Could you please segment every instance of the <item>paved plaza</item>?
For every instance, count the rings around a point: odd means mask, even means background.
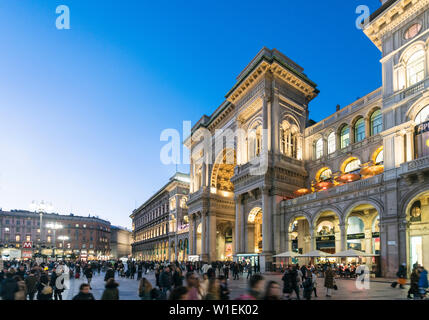
[[[405,289],[394,289],[390,287],[389,280],[383,279],[372,279],[370,283],[370,290],[360,290],[356,288],[356,281],[348,279],[337,279],[338,291],[333,291],[331,298],[325,297],[325,289],[323,286],[324,279],[319,278],[317,288],[318,294],[318,298],[311,298],[318,300],[406,300],[407,292],[409,287],[405,285]],[[139,300],[138,293],[138,281],[134,279],[119,278],[116,273],[115,278],[119,284],[120,300]],[[235,299],[245,292],[247,287],[246,274],[238,280],[229,280],[229,287],[231,291],[230,298]],[[101,298],[104,288],[104,273],[95,273],[91,284],[92,288],[92,293],[97,300]],[[77,279],[70,280],[70,288],[64,292],[63,296],[65,300],[69,300],[78,293],[80,284],[86,282],[86,278]],[[270,274],[265,276],[266,280],[272,280],[277,281],[282,287],[281,274]],[[154,272],[146,273],[146,277],[155,287],[155,277]]]

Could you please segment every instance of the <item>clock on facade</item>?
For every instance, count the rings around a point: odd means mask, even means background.
[[[422,27],[423,26],[419,23],[415,23],[409,27],[405,33],[405,39],[408,40],[409,40],[413,38],[421,31]]]

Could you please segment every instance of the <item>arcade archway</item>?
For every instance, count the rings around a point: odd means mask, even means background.
[[[249,213],[247,221],[247,241],[248,253],[262,253],[262,220],[263,212],[260,207],[254,207]]]
[[[412,199],[408,204],[406,208],[407,232],[407,260],[410,271],[415,263],[425,266],[429,265],[429,190],[427,190]]]

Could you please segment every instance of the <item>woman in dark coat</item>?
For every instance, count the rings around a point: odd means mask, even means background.
[[[119,300],[119,292],[118,288],[119,284],[116,282],[115,282],[113,278],[110,278],[107,282],[105,286],[105,289],[101,298],[101,300]]]
[[[409,289],[407,297],[410,299],[411,299],[411,294],[412,294],[414,298],[419,295],[419,284],[418,286],[420,275],[417,267],[415,266],[411,274],[410,279],[410,289]]]
[[[172,278],[174,287],[179,287],[183,286],[183,281],[184,277],[183,277],[181,269],[178,267],[176,267],[176,269],[174,273]]]
[[[331,267],[329,265],[327,269],[325,272],[325,278],[324,285],[327,289],[326,297],[331,297],[331,291],[334,287],[334,280],[335,274]]]

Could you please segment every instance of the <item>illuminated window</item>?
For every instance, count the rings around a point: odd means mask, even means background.
[[[249,160],[251,160],[260,155],[262,148],[262,138],[261,134],[262,128],[263,127],[259,126],[255,129],[251,129],[248,139],[248,150]]]
[[[10,232],[10,229],[6,227],[5,230],[5,232]]]
[[[332,173],[331,169],[326,169],[320,173],[319,177],[319,181],[324,181],[330,179],[332,177]]]
[[[298,129],[296,126],[292,126],[285,120],[280,127],[280,151],[285,155],[292,158],[298,159]]]
[[[378,154],[375,161],[377,163],[375,164],[380,164],[384,162],[384,154],[382,149]]]
[[[377,111],[373,112],[370,119],[371,133],[372,136],[379,134],[382,130],[382,126],[383,122],[382,121],[382,117],[381,110],[375,110]]]
[[[40,229],[37,229],[37,233],[40,233]]]
[[[340,136],[340,143],[341,149],[349,146],[350,144],[350,130],[348,126],[346,125],[341,129]]]
[[[47,242],[51,242],[51,236],[48,236],[47,238]]]
[[[428,121],[429,121],[429,106],[426,106],[419,112],[415,119],[416,124],[420,124],[425,122]]]
[[[365,123],[363,118],[360,118],[355,124],[354,133],[355,135],[354,140],[355,138],[355,142],[359,142],[365,139]]]
[[[408,59],[407,66],[407,78],[408,86],[411,86],[423,80],[424,79],[425,67],[425,52],[423,49],[416,52]]]
[[[318,159],[322,157],[323,155],[323,139],[321,138],[318,140],[317,141],[315,145],[315,153],[316,159]]]
[[[409,27],[405,33],[404,38],[407,40],[409,40],[413,38],[421,31],[422,27],[423,26],[419,23],[416,23]]]
[[[359,159],[354,159],[347,163],[347,165],[345,167],[344,172],[347,173],[353,172],[359,170],[360,168],[361,163]]]
[[[15,241],[18,242],[22,241],[21,240],[21,239],[20,235],[16,235],[15,237]]]
[[[334,132],[332,132],[328,137],[328,154],[335,152],[336,146],[336,137]]]
[[[29,235],[26,236],[26,241],[29,242],[31,241],[31,236]]]

